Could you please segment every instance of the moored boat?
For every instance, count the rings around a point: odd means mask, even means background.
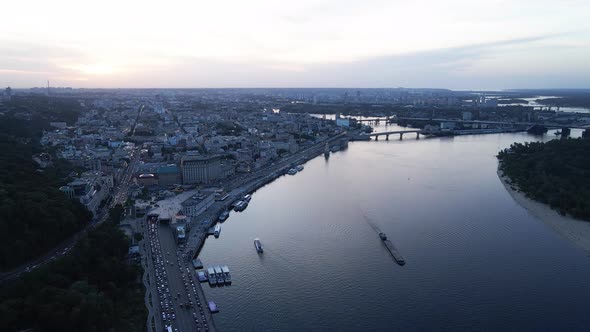
[[[227,265],[223,265],[225,266],[221,266],[221,269],[223,273],[225,281],[225,283],[230,284],[232,280],[231,281],[231,277],[229,269]]]
[[[229,211],[223,211],[219,216],[219,218],[218,216],[219,221],[225,221],[229,216]]]
[[[215,266],[214,269],[218,285],[221,285],[225,283],[225,280],[223,272],[220,266]]]
[[[215,302],[211,301],[208,302],[208,307],[211,313],[215,313],[219,312],[219,310]]]
[[[212,286],[216,285],[217,281],[214,269],[211,267],[210,266],[207,270],[207,276],[209,284]]]
[[[239,201],[235,204],[234,209],[234,210],[239,212],[245,210],[245,209],[248,205],[248,202],[246,201]]]

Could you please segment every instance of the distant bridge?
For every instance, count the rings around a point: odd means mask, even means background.
[[[422,121],[445,122],[453,122],[469,124],[488,124],[506,126],[517,126],[530,127],[535,125],[542,126],[552,129],[559,129],[563,128],[580,129],[584,130],[590,128],[589,126],[580,126],[564,124],[551,124],[545,123],[523,122],[492,121],[472,120],[449,119],[445,119],[437,118],[439,119],[423,118],[416,118],[404,117],[402,118],[397,118],[396,122],[397,121]]]
[[[454,122],[466,124],[483,124],[505,126],[517,126],[530,127],[535,125],[539,125],[551,129],[559,129],[563,128],[580,129],[585,130],[590,128],[590,126],[586,126],[565,124],[547,123],[525,122],[492,121],[478,120],[447,119],[443,118],[430,118],[408,117],[402,117],[391,116],[387,117],[383,117],[363,119],[354,119],[358,122],[378,123],[382,122],[389,123],[396,123],[399,121],[421,121],[444,122]],[[353,119],[352,117],[348,117]]]
[[[392,135],[399,135],[400,140],[403,139],[403,135],[406,134],[412,133],[416,133],[416,138],[419,139],[420,135],[423,131],[424,130],[417,129],[415,130],[402,130],[394,131],[382,132],[367,134],[368,137],[375,137],[375,140],[379,140],[379,136],[385,136],[387,141],[388,139],[389,141],[389,136]]]
[[[389,117],[377,118],[361,119],[357,119],[353,117],[348,117],[349,119],[353,119],[359,122],[379,123],[382,122],[388,123],[396,116],[391,116]]]

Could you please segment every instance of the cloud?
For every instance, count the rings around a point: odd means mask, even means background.
[[[333,64],[327,63],[307,66],[304,75],[293,76],[293,86],[303,85],[308,86],[363,87],[394,87],[401,86],[454,88],[465,87],[469,84],[473,84],[475,76],[482,81],[477,86],[484,86],[493,82],[487,81],[485,76],[472,70],[485,60],[508,57],[516,49],[530,49],[543,42],[554,40],[562,36],[553,34],[481,43],[457,47],[415,52],[398,55],[371,57],[348,63]],[[548,75],[553,74],[538,68],[535,73],[518,73],[525,77],[532,74],[536,77],[541,73]],[[503,81],[507,84],[515,77],[507,77]],[[492,84],[497,84],[500,80],[495,80]],[[304,82],[313,82],[308,85]],[[505,65],[510,67],[510,62]],[[587,70],[590,65],[586,64]],[[496,68],[500,72],[504,71]]]
[[[61,64],[83,61],[88,57],[78,50],[73,48],[55,47],[3,40],[0,43],[0,72],[6,74],[0,82],[6,85],[14,85],[18,86],[25,83],[30,86],[32,82],[42,83],[51,78],[60,75],[71,74],[75,72],[64,68]]]
[[[91,56],[75,47],[51,47],[21,43],[0,43],[0,84],[25,87],[43,85],[47,79],[54,85],[85,87],[174,87],[182,88],[201,87],[411,87],[468,88],[585,87],[590,86],[590,65],[586,60],[590,54],[590,46],[581,41],[580,33],[561,33],[540,35],[422,51],[380,56],[366,56],[353,61],[325,61],[306,63],[254,57],[208,57],[180,56],[163,53],[156,54],[148,53],[129,58],[128,56],[109,61]]]

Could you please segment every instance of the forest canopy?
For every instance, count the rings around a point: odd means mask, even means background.
[[[57,189],[64,184],[66,175],[73,168],[64,160],[55,160],[54,166],[41,170],[33,160],[33,154],[45,152],[39,143],[42,130],[48,128],[50,121],[72,121],[79,107],[71,101],[54,101],[44,103],[36,98],[11,101],[7,111],[0,116],[0,271],[7,270],[41,255],[84,227],[91,218],[91,213],[79,202],[69,199]],[[18,116],[26,113],[28,119]]]
[[[590,139],[577,138],[579,139],[567,139],[553,140],[544,143],[540,142],[514,143],[507,149],[500,151],[497,157],[500,162],[500,169],[510,180],[512,185],[516,187],[530,198],[549,205],[562,214],[569,214],[576,218],[590,221]]]
[[[144,302],[145,290],[141,282],[142,269],[140,265],[127,259],[130,241],[113,221],[107,221],[83,237],[68,255],[24,275],[20,279],[3,285],[0,289],[0,319],[3,331],[20,331],[26,329],[37,331],[107,331],[113,329],[117,331],[145,331],[146,308]]]

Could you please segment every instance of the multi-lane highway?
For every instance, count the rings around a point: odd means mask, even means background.
[[[194,269],[187,260],[181,248],[177,248],[172,230],[168,225],[160,225],[157,217],[147,217],[145,232],[147,236],[146,261],[147,291],[150,295],[146,297],[149,301],[148,309],[152,318],[148,318],[148,330],[160,331],[169,327],[174,331],[214,331],[215,329],[203,295]]]

